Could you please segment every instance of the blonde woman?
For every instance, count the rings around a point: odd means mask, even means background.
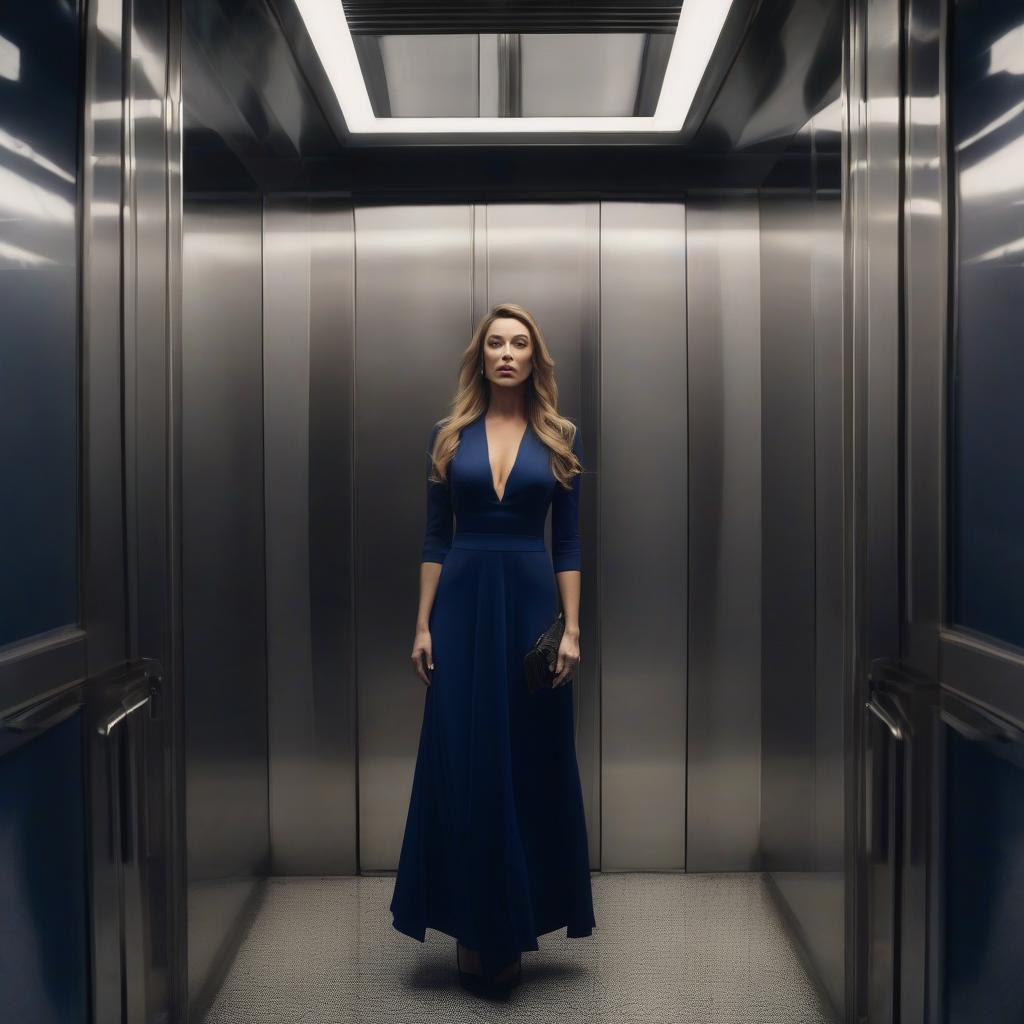
[[[505,989],[521,980],[521,952],[538,949],[537,936],[565,927],[567,937],[589,936],[595,928],[583,803],[574,741],[571,672],[579,660],[580,554],[578,512],[582,452],[578,427],[558,412],[554,363],[535,319],[521,305],[496,305],[480,322],[461,360],[458,388],[448,416],[433,427],[427,450],[426,525],[421,554],[419,609],[411,658],[415,671],[427,688],[414,777],[391,908],[395,928],[423,942],[427,926],[456,938],[460,982],[479,995]],[[522,659],[560,611],[565,621],[550,686],[527,692]],[[550,507],[552,550],[547,552],[543,532]]]

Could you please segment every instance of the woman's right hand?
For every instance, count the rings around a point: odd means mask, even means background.
[[[413,650],[411,656],[416,673],[427,686],[431,686],[431,680],[427,675],[425,669],[433,670],[432,647],[432,640],[430,630],[426,628],[417,630],[415,637]]]

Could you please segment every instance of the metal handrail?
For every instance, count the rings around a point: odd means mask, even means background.
[[[883,722],[888,728],[894,739],[901,740],[905,737],[902,729],[893,716],[872,698],[865,702],[865,707]]]
[[[100,686],[123,682],[114,710],[103,716],[98,728],[100,735],[108,736],[120,721],[147,703],[153,695],[155,683],[161,679],[162,671],[158,661],[146,658],[118,665],[100,674],[78,682],[16,711],[0,716],[0,731],[18,732],[24,736],[41,733],[68,717],[84,704],[88,693]]]
[[[153,694],[149,675],[143,675],[147,691],[143,694],[133,693],[122,698],[120,702],[121,706],[112,712],[101,721],[97,728],[100,735],[107,737],[117,725],[135,711],[149,703]]]

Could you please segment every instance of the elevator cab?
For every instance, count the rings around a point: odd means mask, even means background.
[[[667,0],[657,3],[391,5],[380,0],[41,0],[0,12],[0,266],[4,572],[0,572],[0,1001],[12,1020],[43,1024],[178,1024],[349,1012],[368,1022],[382,1000],[412,1020],[448,982],[438,945],[402,946],[386,920],[424,704],[408,664],[423,525],[423,442],[451,399],[458,359],[479,319],[498,301],[521,302],[539,319],[557,362],[559,412],[579,422],[589,455],[581,489],[581,661],[573,689],[575,737],[599,927],[586,949],[544,937],[534,976],[553,1012],[732,1021],[795,1019],[852,1024],[1014,1024],[1024,1018],[1015,940],[1023,921],[1021,822],[1024,811],[1024,503],[1019,323],[1023,194],[1024,20],[1013,4],[961,0]]]

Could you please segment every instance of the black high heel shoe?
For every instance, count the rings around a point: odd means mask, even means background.
[[[464,970],[461,963],[461,945],[457,940],[457,965],[460,985],[468,991],[476,995],[487,995],[491,991],[487,978],[482,974]]]
[[[475,994],[487,997],[503,994],[521,983],[521,956],[514,961],[516,969],[503,978],[499,977],[511,966],[512,960],[494,975],[472,972],[463,969],[461,963],[461,944],[457,942],[457,963],[460,984],[469,991]]]
[[[500,992],[505,992],[515,987],[520,984],[522,979],[521,962],[521,955],[514,961],[510,961],[491,979],[491,983],[494,989]],[[514,971],[510,971],[503,979],[501,976],[506,970],[507,972],[513,962],[516,966]]]

